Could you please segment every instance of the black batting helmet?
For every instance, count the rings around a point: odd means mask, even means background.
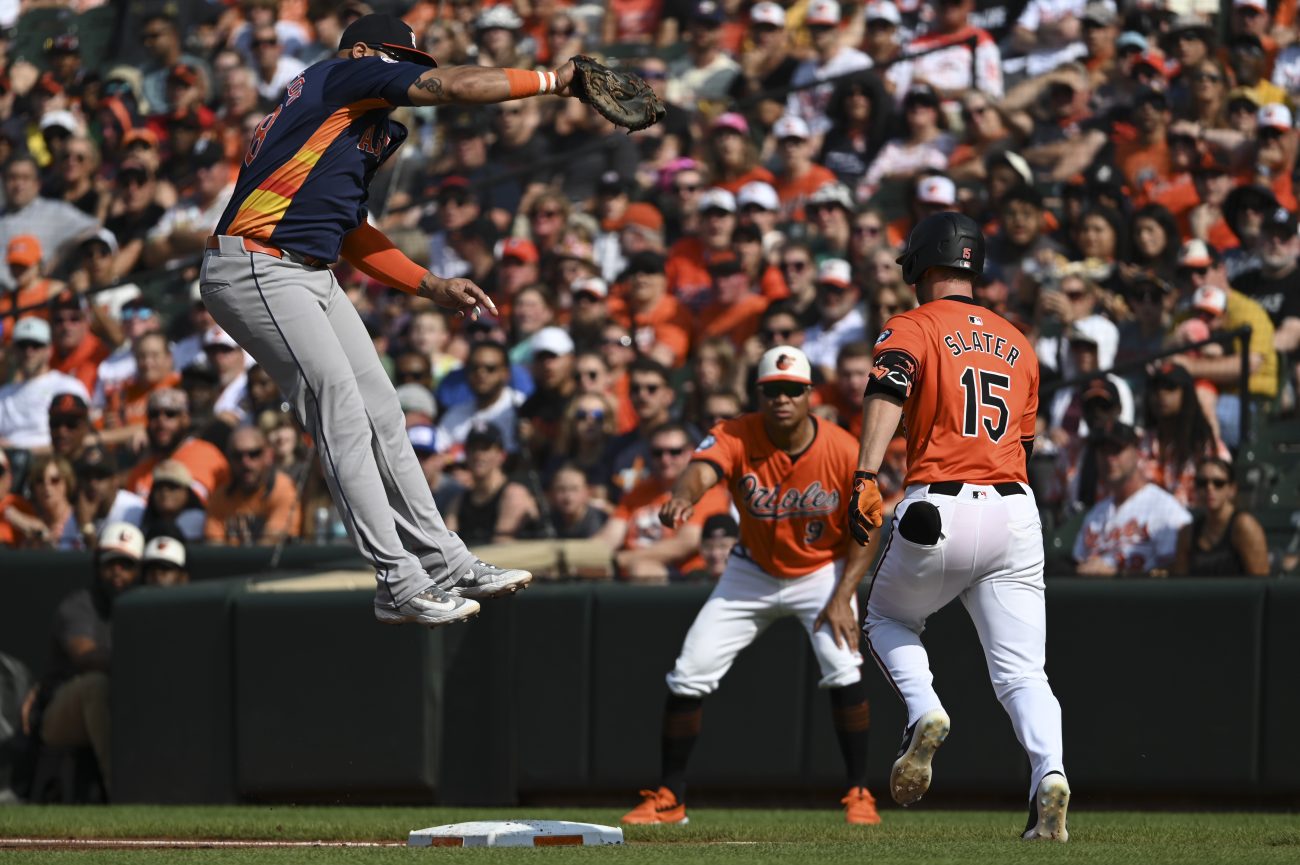
[[[912,285],[917,284],[925,270],[932,267],[947,267],[969,271],[973,277],[982,274],[985,260],[985,241],[979,226],[970,218],[957,212],[945,211],[927,216],[912,229],[903,252],[895,262],[902,266],[904,281]]]

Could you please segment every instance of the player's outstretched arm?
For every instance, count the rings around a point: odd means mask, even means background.
[[[517,69],[471,66],[461,66],[433,69],[423,74],[409,87],[408,94],[415,105],[467,104],[492,104],[542,94],[568,95],[568,88],[574,76],[574,64],[570,61],[552,71],[544,72]]]
[[[669,528],[678,528],[692,517],[694,505],[705,493],[717,483],[720,478],[717,470],[712,464],[702,461],[692,461],[676,482],[671,498],[661,508],[659,516],[661,523]]]
[[[433,274],[413,262],[403,253],[380,231],[364,222],[345,236],[340,252],[342,257],[359,270],[382,283],[432,300],[441,307],[456,310],[459,314],[475,320],[483,309],[496,316],[498,310],[485,292],[471,281],[463,278],[446,279]]]

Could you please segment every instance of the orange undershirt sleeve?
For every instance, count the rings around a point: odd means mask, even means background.
[[[363,273],[383,283],[413,294],[417,293],[421,282],[428,271],[412,261],[393,244],[383,233],[366,222],[362,222],[359,226],[344,237],[340,252],[343,258]]]

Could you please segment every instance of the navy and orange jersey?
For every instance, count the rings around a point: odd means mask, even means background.
[[[407,130],[388,116],[393,107],[412,104],[407,90],[429,67],[374,56],[355,59],[331,58],[310,66],[289,84],[280,105],[255,129],[244,156],[235,191],[217,226],[216,233],[252,238],[293,252],[331,262],[337,259],[343,237],[364,221],[369,182],[375,172],[406,138]]]
[[[766,574],[783,580],[803,576],[845,556],[847,543],[847,507],[858,456],[858,440],[837,426],[814,419],[815,431],[812,445],[794,458],[771,442],[760,413],[752,413],[717,423],[696,449],[692,460],[710,463],[727,483],[740,517],[740,547]]]
[[[1035,353],[1025,336],[1010,322],[962,297],[949,297],[933,301],[889,319],[875,344],[875,377],[886,380],[892,390],[907,394],[903,405],[908,449],[907,485],[950,480],[986,484],[1027,480],[1023,442],[1033,441],[1038,407],[1039,367]]]

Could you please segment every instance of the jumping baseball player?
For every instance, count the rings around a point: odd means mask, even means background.
[[[758,367],[759,411],[719,423],[702,442],[659,515],[665,525],[678,527],[690,518],[695,504],[720,480],[726,481],[740,515],[740,538],[717,585],[691,627],[667,683],[669,690],[663,725],[661,786],[641,792],[645,801],[622,818],[624,823],[686,823],[685,778],[688,759],[701,727],[703,699],[717,688],[738,654],[777,619],[795,615],[808,632],[822,675],[819,685],[830,693],[835,727],[845,762],[849,789],[843,800],[847,823],[878,824],[880,819],[865,781],[869,712],[858,647],[856,590],[870,563],[865,550],[849,541],[842,521],[852,486],[847,481],[855,450],[853,436],[810,415],[811,366],[800,349],[782,345],[765,352]]]
[[[307,68],[289,84],[281,103],[256,127],[244,156],[234,195],[207,246],[200,277],[202,298],[215,320],[273,377],[314,438],[328,485],[352,539],[377,572],[376,618],[385,623],[417,622],[432,626],[468,618],[479,611],[478,599],[515,591],[532,580],[527,571],[501,569],[477,560],[443,523],[408,439],[399,402],[360,318],[328,267],[340,257],[375,279],[476,319],[481,308],[495,314],[495,305],[479,287],[465,279],[442,279],[412,262],[366,220],[368,184],[377,170],[405,140],[408,131],[388,116],[396,106],[497,103],[544,93],[565,93],[574,72],[571,62],[552,72],[480,67],[437,68],[432,57],[416,49],[412,30],[396,16],[369,13],[345,29],[336,55]]]
[[[949,732],[950,721],[937,696],[920,634],[928,616],[959,596],[978,632],[994,689],[1031,761],[1030,816],[1023,838],[1067,841],[1066,815],[1070,792],[1064,773],[1060,708],[1045,675],[1044,549],[1039,516],[1026,474],[1038,405],[1039,369],[1032,347],[1009,322],[972,302],[972,280],[982,272],[986,243],[976,223],[964,215],[946,211],[926,218],[913,229],[899,260],[905,281],[916,286],[919,307],[888,320],[874,347],[875,366],[864,396],[864,426],[849,512],[854,539],[866,545],[869,529],[881,526],[883,512],[875,475],[900,419],[905,420],[908,455],[905,495],[895,511],[892,532],[869,590],[865,628],[871,651],[907,706],[908,726],[889,783],[894,800],[906,806],[918,801],[930,787],[932,757]]]

